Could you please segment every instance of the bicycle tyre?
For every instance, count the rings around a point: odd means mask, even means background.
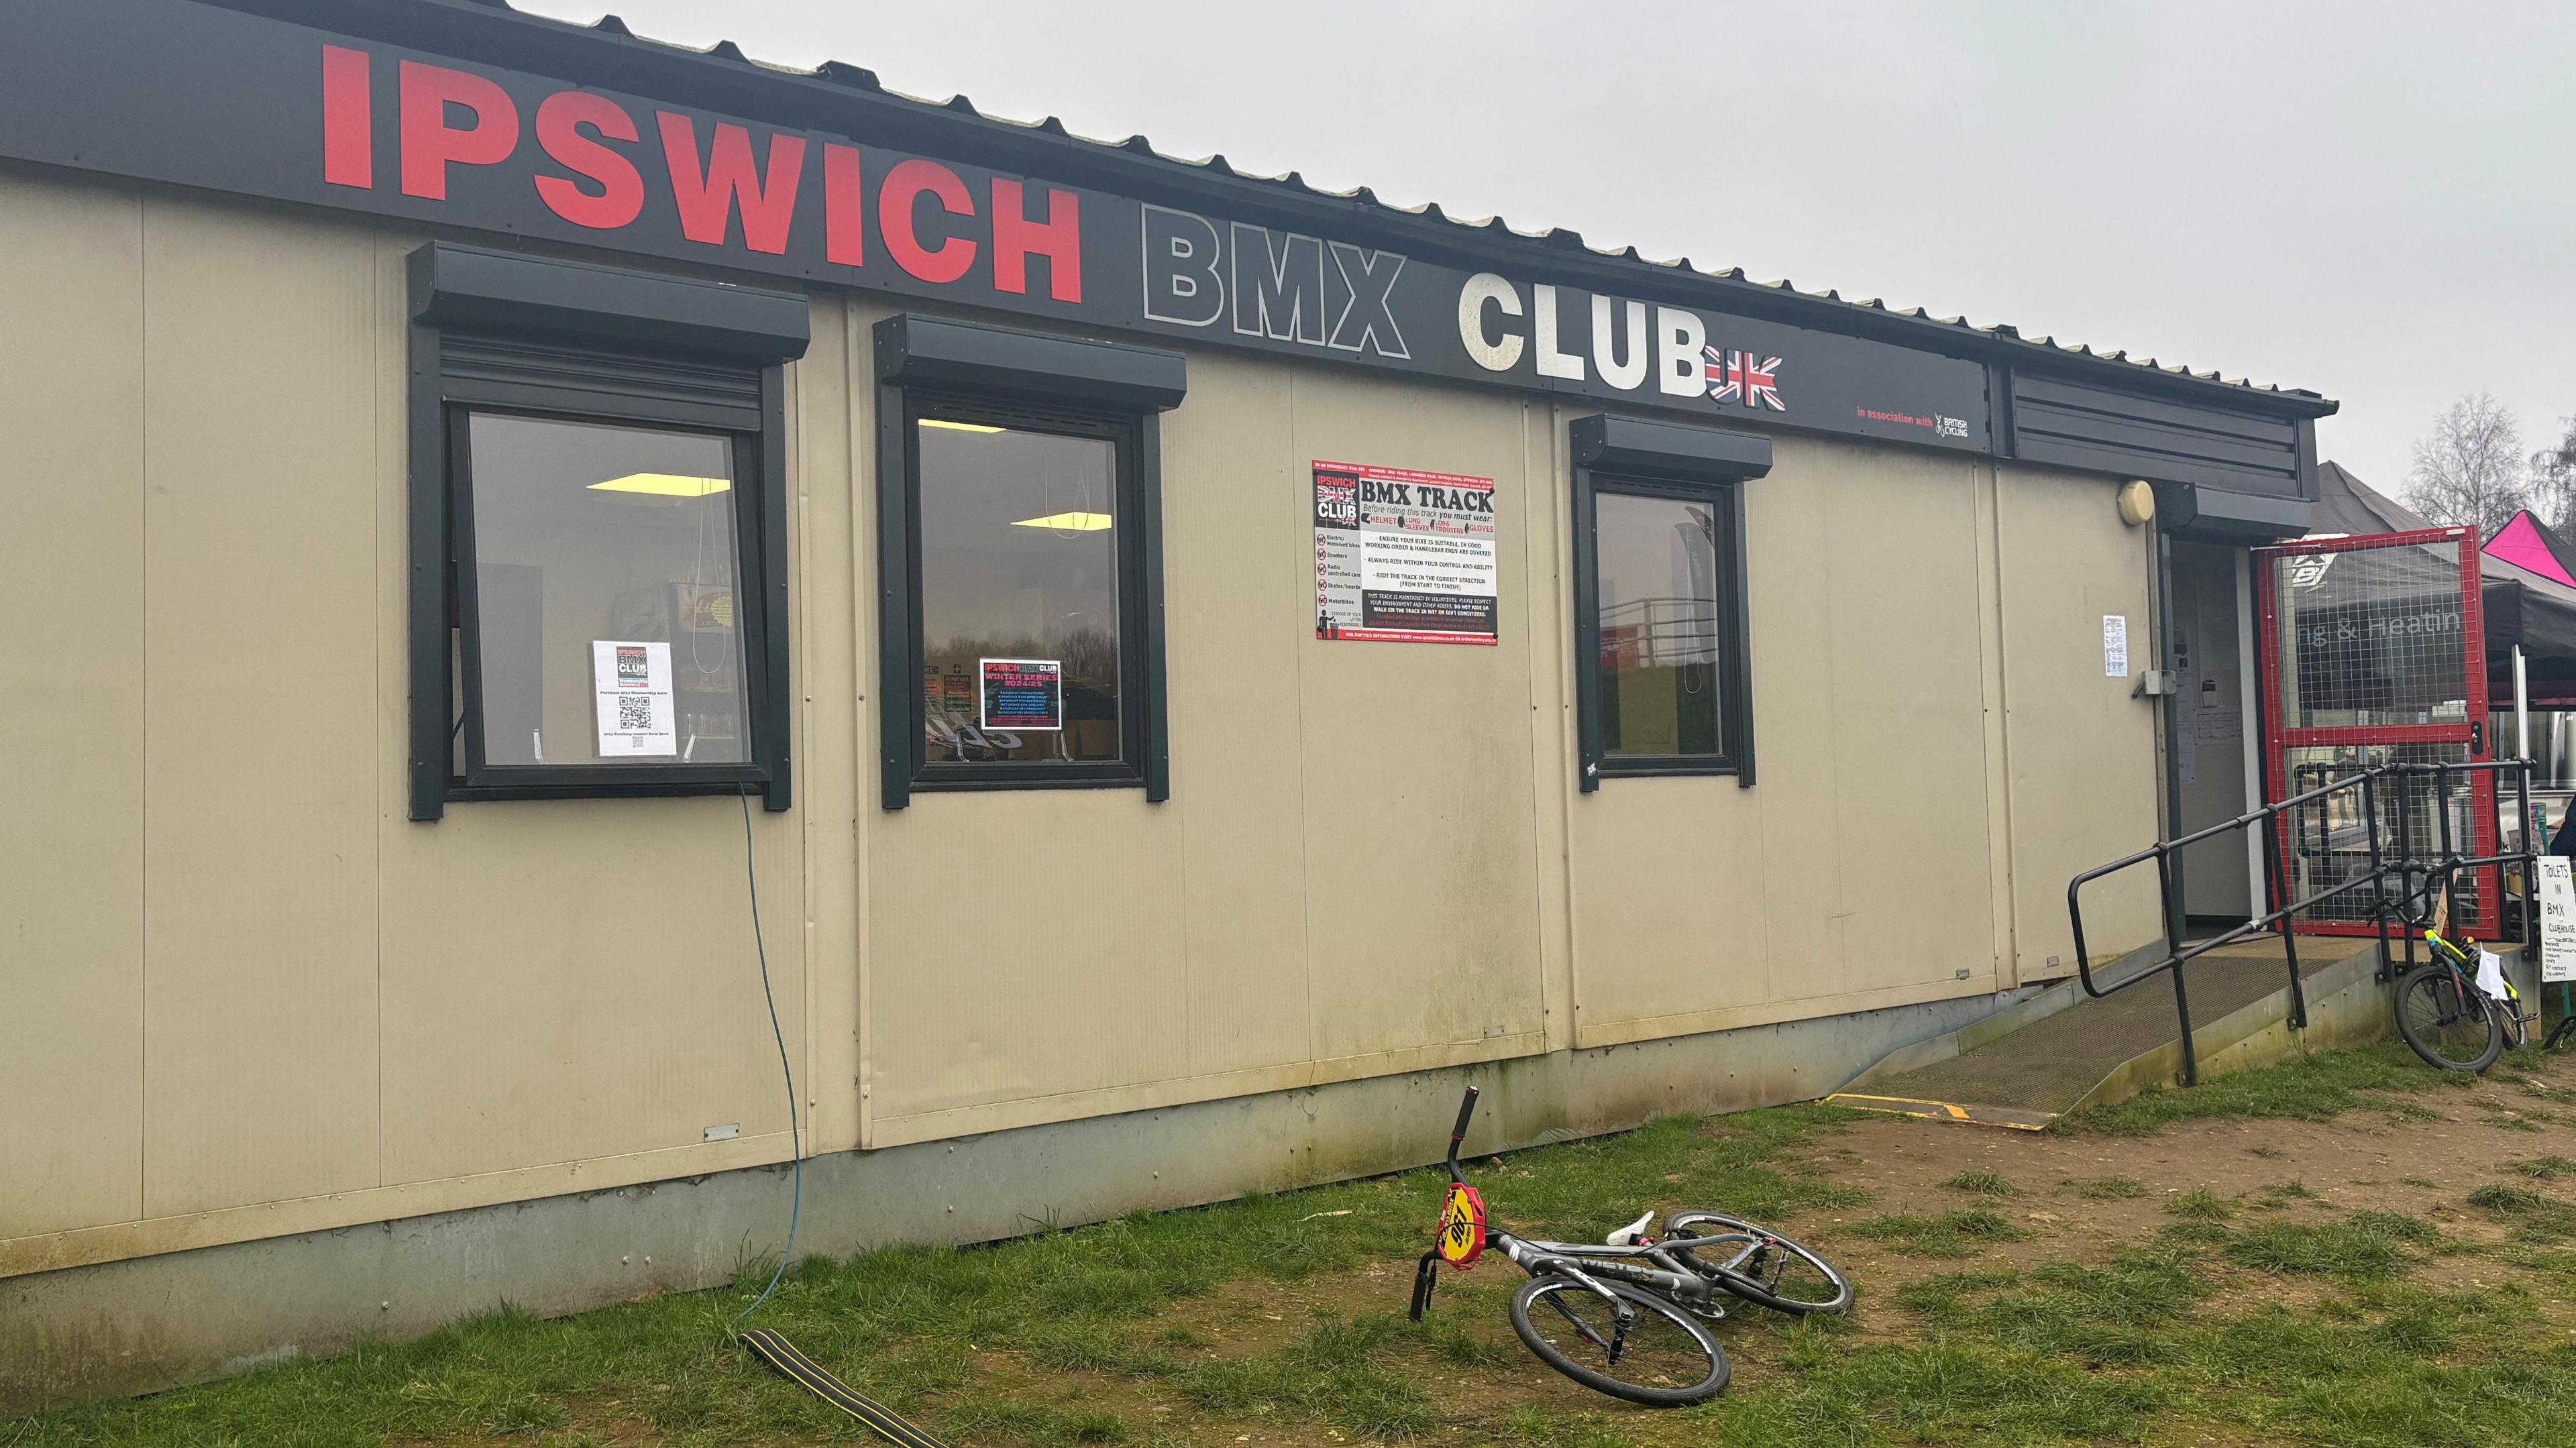
[[[2472,986],[2462,987],[2459,975],[2444,963],[2425,964],[2403,976],[2397,983],[2394,1008],[2401,1037],[2420,1058],[2439,1069],[2481,1074],[2502,1055],[2506,1032],[2492,1001]],[[2472,1011],[2483,1024],[2483,1034],[2468,1021]]]
[[[2507,1053],[2525,1049],[2533,1044],[2536,1035],[2532,1029],[2540,1020],[2538,1011],[2526,1012],[2519,992],[2508,977],[2505,983],[2506,996],[2496,1002],[2497,1012],[2506,1028],[2505,1049]]]
[[[1603,1281],[1604,1288],[1637,1310],[1639,1323],[1660,1320],[1659,1335],[1674,1329],[1688,1337],[1704,1367],[1695,1369],[1680,1363],[1683,1373],[1699,1371],[1698,1381],[1676,1386],[1636,1381],[1601,1370],[1619,1365],[1605,1359],[1599,1369],[1576,1358],[1551,1339],[1533,1319],[1532,1307],[1560,1294],[1571,1294],[1574,1302],[1606,1307],[1588,1285],[1560,1275],[1533,1276],[1513,1297],[1508,1314],[1515,1332],[1535,1356],[1559,1373],[1598,1392],[1646,1406],[1681,1407],[1705,1401],[1725,1391],[1731,1371],[1726,1354],[1706,1327],[1678,1306],[1657,1295],[1618,1281]],[[1597,1353],[1601,1351],[1569,1331],[1582,1351]],[[1551,1303],[1553,1311],[1573,1317],[1569,1308]],[[1608,1318],[1607,1312],[1594,1312],[1591,1317]]]
[[[1687,1211],[1672,1214],[1667,1220],[1664,1244],[1674,1255],[1737,1297],[1791,1314],[1833,1313],[1847,1310],[1855,1297],[1849,1281],[1817,1252],[1793,1240],[1752,1223],[1715,1212]],[[1803,1287],[1785,1293],[1780,1289],[1782,1269],[1775,1267],[1767,1276],[1739,1271],[1721,1262],[1702,1257],[1699,1253],[1740,1243],[1761,1253],[1782,1252],[1786,1259],[1802,1260],[1831,1287],[1831,1293],[1811,1297]]]

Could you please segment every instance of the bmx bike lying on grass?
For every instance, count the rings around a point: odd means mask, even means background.
[[[1672,1213],[1662,1240],[1647,1235],[1654,1212],[1596,1244],[1529,1240],[1488,1226],[1482,1199],[1460,1174],[1457,1156],[1480,1092],[1468,1087],[1455,1123],[1446,1159],[1450,1185],[1434,1247],[1418,1263],[1409,1316],[1418,1322],[1429,1303],[1442,1262],[1464,1271],[1490,1246],[1530,1275],[1509,1305],[1512,1328],[1530,1350],[1550,1367],[1596,1391],[1648,1406],[1685,1406],[1715,1397],[1727,1386],[1730,1364],[1708,1325],[1727,1316],[1719,1292],[1793,1314],[1843,1311],[1852,1302],[1852,1289],[1839,1272],[1815,1252],[1766,1229],[1713,1211]]]

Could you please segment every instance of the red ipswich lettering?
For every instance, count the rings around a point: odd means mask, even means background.
[[[1049,294],[1058,302],[1075,303],[1082,301],[1079,209],[1077,194],[1048,187],[1048,216],[1045,222],[1031,222],[1025,218],[1022,182],[995,177],[991,184],[991,215],[994,285],[1001,292],[1026,294],[1025,261],[1032,252],[1049,260]]]
[[[731,216],[739,197],[745,243],[751,250],[779,256],[787,250],[806,142],[800,137],[774,133],[769,140],[767,175],[762,178],[754,162],[748,130],[740,125],[716,123],[707,163],[701,172],[695,129],[689,118],[667,112],[656,113],[683,233],[691,241],[718,246],[725,245]]]
[[[541,148],[553,160],[596,185],[596,193],[569,178],[539,174],[533,183],[544,204],[559,217],[578,226],[603,230],[624,227],[636,219],[644,205],[645,190],[641,173],[629,158],[582,131],[585,126],[599,137],[632,143],[641,139],[635,120],[621,107],[604,97],[581,92],[562,92],[548,97],[538,108],[534,129]]]
[[[974,215],[972,197],[959,177],[945,166],[928,160],[910,159],[898,163],[888,171],[879,199],[879,219],[887,251],[905,272],[922,281],[945,284],[961,278],[973,264],[978,244],[965,237],[948,237],[936,248],[924,249],[915,229],[917,200],[927,192],[949,215]]]
[[[365,52],[326,44],[322,48],[322,88],[324,127],[324,178],[327,184],[367,189],[373,186],[372,157],[372,100],[369,56]]]
[[[514,153],[520,132],[517,108],[500,86],[480,76],[406,60],[399,64],[401,139],[401,190],[406,196],[446,200],[448,164],[496,165]],[[473,113],[473,124],[463,130],[447,125],[448,106],[462,106]]]
[[[823,167],[825,191],[826,256],[829,263],[856,267],[863,264],[864,250],[862,170],[860,151],[850,146],[828,143],[823,146]]]

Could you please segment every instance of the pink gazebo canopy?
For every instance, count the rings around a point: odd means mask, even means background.
[[[2567,552],[2556,537],[2528,510],[2521,510],[2482,547],[2484,553],[2564,585],[2576,586],[2576,571],[2571,571]]]

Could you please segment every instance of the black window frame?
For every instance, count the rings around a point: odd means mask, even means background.
[[[792,807],[792,728],[785,483],[784,363],[805,350],[807,304],[799,297],[436,243],[410,257],[411,816],[436,821],[450,802],[758,793],[768,812]],[[723,764],[645,763],[491,766],[485,752],[470,430],[475,415],[524,417],[722,436],[731,448],[748,761]]]
[[[1771,441],[1757,434],[1598,415],[1575,419],[1569,426],[1574,544],[1574,635],[1580,793],[1595,793],[1604,777],[1734,776],[1741,789],[1756,783],[1743,496],[1748,483],[1769,473]],[[1605,748],[1600,672],[1598,496],[1605,493],[1710,504],[1718,521],[1717,582],[1721,751],[1720,755],[1610,755]]]
[[[1141,788],[1150,804],[1170,798],[1162,570],[1160,413],[1178,405],[1186,391],[1185,363],[1178,353],[903,314],[878,323],[873,333],[877,368],[880,804],[887,811],[907,808],[914,793],[1012,789]],[[917,425],[925,417],[1111,440],[1116,454],[1121,759],[1113,762],[936,762],[928,758],[920,672],[924,654]]]

